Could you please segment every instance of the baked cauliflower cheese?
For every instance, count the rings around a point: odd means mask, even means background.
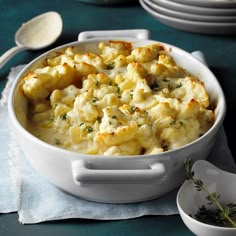
[[[213,125],[215,118],[214,111],[211,107],[209,96],[202,82],[176,63],[161,44],[157,43],[134,48],[132,43],[123,41],[111,41],[107,42],[101,42],[97,45],[98,53],[80,51],[78,47],[69,47],[53,56],[45,59],[42,66],[33,69],[24,76],[22,88],[29,105],[28,123],[27,128],[33,135],[50,144],[69,150],[87,154],[114,156],[141,155],[155,154],[178,148],[197,139],[206,132]]]

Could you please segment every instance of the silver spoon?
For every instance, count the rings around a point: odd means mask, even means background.
[[[14,55],[21,51],[26,50],[35,50],[44,48],[55,42],[60,35],[62,31],[63,24],[61,16],[57,12],[48,12],[37,16],[27,22],[22,24],[22,25],[18,30],[15,35],[15,42],[17,46],[13,47],[4,53],[0,58],[0,70],[4,66],[7,61],[11,59]]]

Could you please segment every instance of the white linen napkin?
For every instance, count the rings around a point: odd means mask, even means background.
[[[48,182],[45,178],[41,176],[32,168],[22,152],[15,139],[14,134],[14,130],[10,130],[9,118],[7,111],[7,98],[9,93],[9,89],[16,76],[23,67],[19,65],[10,72],[6,88],[4,90],[0,105],[0,129],[1,133],[0,140],[0,207],[0,212],[3,213],[17,211],[19,215],[19,221],[24,224],[31,224],[46,221],[73,218],[83,218],[101,220],[113,220],[133,218],[145,215],[165,215],[178,214],[176,203],[176,196],[177,190],[163,197],[150,201],[140,203],[124,204],[108,204],[91,202],[73,196],[64,192]],[[236,173],[236,167],[227,143],[227,139],[223,127],[219,134],[215,145],[208,159],[212,163],[222,169]]]
[[[2,97],[0,101],[0,213],[7,213],[12,212],[17,210],[15,192],[16,192],[15,185],[11,176],[10,172],[12,165],[10,158],[10,157],[13,153],[10,153],[9,144],[11,137],[11,135],[9,129],[9,124],[7,106],[7,99],[9,87],[8,83],[7,86],[2,94]]]

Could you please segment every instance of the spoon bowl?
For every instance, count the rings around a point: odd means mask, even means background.
[[[17,46],[14,47],[5,52],[0,58],[0,68],[2,68],[6,63],[11,58],[17,53],[24,50],[36,50],[44,48],[50,45],[55,42],[60,35],[62,31],[63,24],[61,16],[56,12],[51,11],[37,16],[27,22],[22,24],[22,25],[17,31],[15,35],[15,42]]]

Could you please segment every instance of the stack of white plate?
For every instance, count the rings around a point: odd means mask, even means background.
[[[182,30],[196,33],[213,34],[236,34],[236,0],[139,0],[142,7],[155,18],[162,23],[175,28]]]

